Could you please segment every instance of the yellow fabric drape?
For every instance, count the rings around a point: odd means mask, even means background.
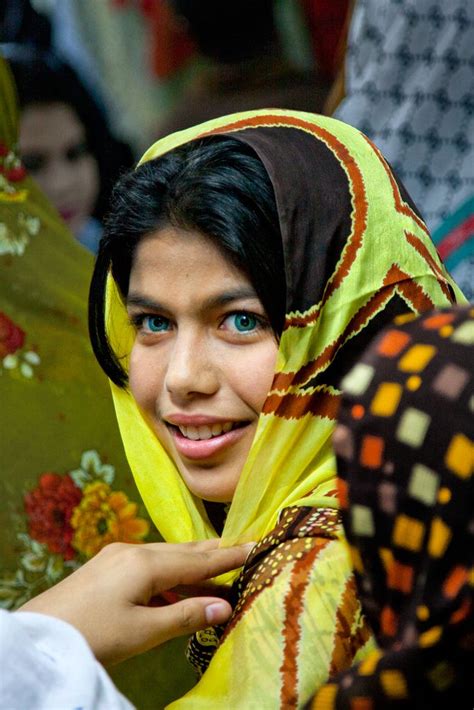
[[[305,314],[289,314],[289,325],[282,334],[276,376],[294,372],[320,356],[344,331],[357,312],[384,288],[397,290],[407,303],[407,310],[416,310],[429,303],[441,305],[450,303],[445,291],[448,284],[462,301],[462,295],[440,264],[435,250],[423,224],[412,211],[397,204],[399,195],[393,186],[390,173],[384,161],[361,133],[349,126],[330,118],[303,113],[275,110],[250,112],[224,117],[172,135],[154,144],[143,156],[142,162],[155,158],[176,147],[205,134],[241,132],[257,126],[291,126],[307,132],[316,129],[332,150],[335,144],[343,146],[348,153],[341,164],[348,176],[353,195],[353,236],[355,240],[361,209],[359,191],[364,190],[364,215],[363,242],[351,264],[343,286],[335,289],[323,303],[316,304]],[[261,415],[255,439],[230,508],[223,534],[223,544],[259,539],[274,526],[280,510],[291,505],[336,506],[335,498],[330,494],[334,487],[335,465],[330,439],[334,421],[316,412],[297,418],[282,418],[270,413]],[[147,426],[130,394],[112,385],[114,401],[125,447],[138,487],[152,517],[165,539],[175,542],[211,537],[215,535],[202,506],[185,487],[173,463]],[[112,346],[125,360],[130,351],[134,335],[115,285],[110,280],[108,290],[108,332]],[[291,316],[307,316],[313,309],[319,316],[303,327],[291,324]],[[403,285],[415,281],[421,293],[419,302],[404,293]],[[312,394],[303,384],[287,387],[287,395]],[[404,237],[407,232],[423,247],[418,251]],[[363,184],[356,182],[350,171],[354,164]],[[269,396],[282,394],[276,389]],[[390,241],[398,246],[386,248]],[[375,310],[383,309],[383,302]]]

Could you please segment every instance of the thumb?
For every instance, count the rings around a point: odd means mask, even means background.
[[[192,597],[164,607],[142,607],[141,612],[145,615],[143,628],[147,629],[149,636],[147,647],[151,648],[173,638],[183,635],[188,635],[212,625],[224,623],[228,620],[232,612],[232,607],[227,601],[214,597]]]

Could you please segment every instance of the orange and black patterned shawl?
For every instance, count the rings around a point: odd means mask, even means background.
[[[381,647],[356,668],[322,689],[312,705],[314,710],[400,708],[471,707],[474,694],[471,665],[474,659],[474,487],[474,436],[473,413],[474,379],[474,309],[469,307],[432,312],[422,318],[389,328],[374,343],[344,381],[345,390],[335,440],[341,484],[344,524],[351,547],[363,607]]]

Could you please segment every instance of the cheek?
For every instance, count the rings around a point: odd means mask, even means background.
[[[93,156],[84,156],[77,166],[80,188],[80,193],[84,208],[88,212],[92,212],[98,197],[100,187],[98,166],[97,162]]]
[[[242,399],[248,403],[254,411],[260,413],[262,409],[273,381],[274,374],[278,350],[278,346],[273,340],[265,345],[267,346],[260,349],[260,352],[250,359],[233,368],[233,379],[235,391],[238,391]]]
[[[37,182],[42,191],[45,192],[47,197],[54,203],[54,187],[51,186],[54,185],[54,181],[51,179],[50,172],[47,168],[43,168],[35,171],[30,171],[31,174]]]
[[[141,409],[148,414],[154,415],[160,395],[162,383],[162,377],[159,369],[156,365],[156,362],[152,362],[149,354],[141,348],[134,346],[131,352],[129,370],[129,386],[133,397]]]

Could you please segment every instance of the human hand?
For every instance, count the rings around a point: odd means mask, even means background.
[[[60,583],[27,602],[19,610],[46,614],[63,620],[75,626],[84,636],[98,660],[107,665],[117,663],[180,635],[190,634],[207,626],[226,622],[232,611],[230,603],[213,595],[188,598],[166,606],[151,606],[154,597],[175,587],[184,588],[243,565],[252,545],[245,545],[228,548],[218,548],[218,539],[202,542],[181,544],[155,543],[137,545],[113,543],[105,547],[92,559]]]

